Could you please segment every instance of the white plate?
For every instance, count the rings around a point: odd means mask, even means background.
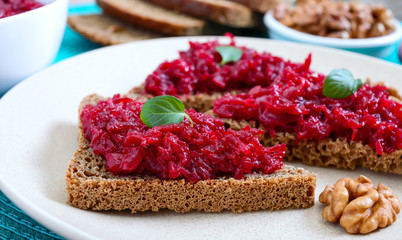
[[[79,103],[84,96],[95,92],[109,97],[116,93],[123,93],[144,81],[145,77],[163,61],[177,57],[177,50],[188,50],[188,38],[173,38],[141,42],[105,48],[72,58],[55,65],[27,79],[8,92],[0,101],[0,186],[2,191],[19,207],[47,227],[67,238],[76,239],[246,239],[298,239],[354,238],[337,225],[325,222],[321,217],[321,212],[324,206],[318,202],[318,196],[327,184],[333,184],[338,178],[349,177],[355,178],[360,174],[366,175],[376,183],[381,182],[393,189],[402,198],[402,175],[377,173],[372,171],[360,169],[353,171],[313,167],[297,164],[317,173],[316,205],[312,208],[275,211],[261,211],[238,214],[227,212],[214,214],[193,212],[185,214],[164,211],[157,213],[141,213],[132,215],[129,213],[84,211],[67,205],[64,178],[68,163],[77,146],[77,110]],[[238,43],[260,50],[266,50],[294,61],[303,61],[309,52],[313,53],[313,69],[326,73],[335,68],[345,67],[351,70],[357,78],[369,77],[375,81],[385,81],[401,90],[402,67],[372,58],[340,51],[291,43],[248,38],[237,38]],[[368,235],[373,239],[400,239],[402,226],[402,218],[391,226]],[[206,37],[193,39],[206,41]]]

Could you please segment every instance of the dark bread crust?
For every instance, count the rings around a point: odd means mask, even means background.
[[[244,28],[249,27],[253,27],[256,22],[254,18],[253,12],[248,8],[240,4],[226,1],[222,0],[146,0],[163,7],[173,10],[181,12],[194,16],[210,20],[216,22],[220,24],[229,26],[234,27],[240,27]]]
[[[229,1],[236,2],[240,4],[244,5],[252,9],[257,12],[261,13],[265,13],[270,10],[274,8],[279,1],[280,0],[227,0]]]
[[[306,208],[314,205],[314,195],[316,184],[316,175],[301,168],[286,166],[281,170],[271,174],[249,174],[242,180],[226,177],[214,180],[205,180],[194,183],[183,180],[160,180],[152,177],[140,176],[116,176],[106,171],[105,164],[105,159],[94,154],[83,134],[80,123],[79,138],[79,147],[70,162],[66,175],[68,198],[67,202],[73,206],[83,209],[102,210],[129,210],[133,213],[140,211],[158,211],[162,209],[169,209],[179,212],[187,212],[193,210],[211,212],[220,212],[224,210],[239,212],[258,210],[262,209],[277,210],[285,208]],[[90,95],[81,102],[80,109],[89,104],[94,104],[102,98],[97,95]]]
[[[359,142],[353,141],[349,143],[346,139],[342,138],[332,139],[327,139],[319,141],[303,141],[295,145],[296,135],[289,133],[278,133],[272,138],[267,132],[261,138],[262,145],[270,147],[284,142],[287,146],[286,153],[284,161],[301,161],[309,165],[328,167],[330,166],[345,169],[354,169],[358,167],[362,167],[377,171],[402,174],[402,149],[389,154],[378,155],[375,150],[370,147]],[[259,126],[253,121],[235,121],[231,119],[223,119],[226,125],[234,130],[238,130],[247,125],[258,128],[265,129],[261,126]],[[214,115],[211,109],[208,114]]]
[[[205,21],[165,9],[163,9],[156,5],[140,0],[97,0],[97,4],[103,10],[104,14],[108,15],[129,23],[135,24],[154,31],[170,35],[182,36],[185,35],[199,35],[204,27]],[[158,16],[163,13],[167,16]]]
[[[89,40],[96,43],[103,45],[112,45],[125,43],[134,41],[164,37],[164,35],[153,32],[118,20],[107,16],[102,14],[91,14],[89,15],[75,15],[69,16],[67,22],[70,27],[75,31],[79,33]]]

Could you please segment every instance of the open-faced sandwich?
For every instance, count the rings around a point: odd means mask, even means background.
[[[400,97],[396,91],[379,84],[373,84],[368,81],[364,83],[359,79],[355,79],[347,69],[337,69],[327,75],[310,70],[311,56],[307,57],[304,63],[294,63],[265,52],[260,53],[250,48],[238,46],[233,41],[228,45],[223,45],[216,40],[203,43],[191,42],[188,50],[179,53],[180,57],[171,61],[166,61],[159,65],[157,69],[147,77],[144,86],[134,88],[130,93],[135,94],[141,93],[150,96],[169,94],[177,96],[182,99],[187,108],[192,108],[202,112],[213,110],[214,116],[224,119],[226,125],[238,130],[246,125],[266,130],[261,140],[265,146],[272,146],[284,142],[287,146],[285,161],[301,160],[309,165],[328,166],[353,169],[357,167],[363,167],[378,171],[402,174],[402,115]]]
[[[180,212],[187,212],[193,210],[212,212],[227,210],[239,212],[263,209],[304,208],[314,205],[316,175],[305,170],[283,165],[282,160],[299,160],[312,165],[346,168],[364,167],[383,172],[402,173],[402,106],[396,91],[381,85],[355,79],[347,69],[337,69],[326,75],[310,70],[311,55],[302,63],[294,63],[265,52],[260,53],[250,48],[237,46],[232,38],[231,43],[225,45],[216,41],[200,42],[190,42],[190,49],[179,53],[180,57],[171,61],[165,61],[147,77],[143,85],[134,88],[122,97],[103,98],[98,95],[90,95],[83,100],[80,107],[79,146],[70,163],[67,173],[68,204],[84,209],[105,210],[157,211],[165,208]]]
[[[163,96],[154,98],[143,103],[145,99],[139,96],[133,98],[121,97],[117,95],[112,98],[105,99],[97,95],[90,95],[83,100],[80,107],[79,146],[69,165],[66,178],[69,204],[83,209],[104,210],[129,210],[133,212],[150,210],[155,211],[166,208],[179,212],[187,212],[191,210],[218,212],[225,210],[239,212],[263,209],[304,208],[314,205],[314,194],[316,183],[316,175],[303,169],[283,165],[282,161],[286,146],[282,144],[269,148],[262,146],[259,141],[259,136],[264,132],[247,126],[239,131],[225,128],[223,121],[193,110],[184,111],[184,105],[174,96]]]

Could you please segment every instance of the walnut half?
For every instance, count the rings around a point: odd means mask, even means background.
[[[341,226],[350,234],[360,233],[365,234],[373,231],[379,227],[382,228],[392,224],[397,219],[397,215],[402,207],[402,205],[398,198],[391,189],[380,183],[376,189],[371,180],[364,176],[360,176],[356,179],[344,178],[339,180],[333,185],[327,185],[324,191],[320,195],[318,200],[322,203],[327,204],[322,213],[323,218],[329,222],[335,223],[339,221]]]

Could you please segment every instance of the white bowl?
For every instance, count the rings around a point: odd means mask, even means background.
[[[50,64],[54,59],[60,46],[66,26],[66,21],[68,9],[68,0],[38,0],[38,2],[45,4],[45,6],[26,12],[16,15],[0,19],[0,96],[17,83],[28,76]]]
[[[268,29],[268,32],[271,39],[292,41],[296,42],[305,43],[329,47],[337,48],[351,51],[365,54],[381,58],[385,57],[391,54],[394,49],[397,42],[401,40],[402,36],[402,28],[400,23],[395,18],[394,20],[396,28],[395,31],[385,36],[361,39],[340,39],[327,37],[323,37],[305,33],[298,31],[284,25],[275,19],[272,11],[265,13],[264,19],[264,23]]]

